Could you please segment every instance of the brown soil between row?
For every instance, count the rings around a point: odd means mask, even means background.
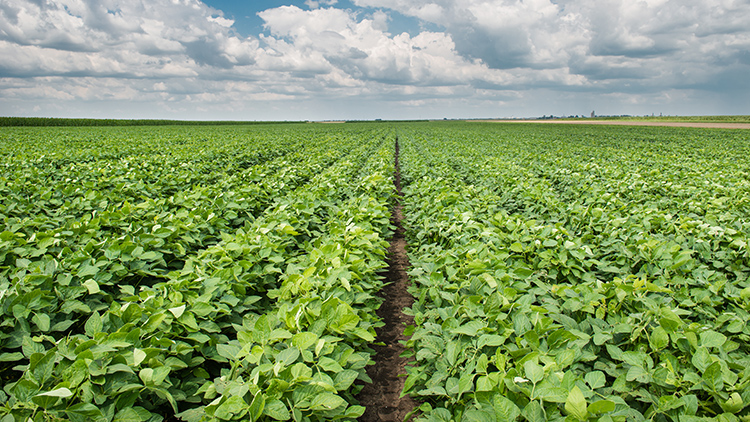
[[[403,215],[400,200],[402,194],[398,158],[399,148],[396,142],[395,169],[395,186],[398,192],[399,202],[394,208],[392,214],[392,224],[397,228],[390,242],[387,258],[389,266],[384,274],[387,285],[381,290],[380,294],[384,301],[377,313],[385,325],[377,330],[377,340],[385,345],[373,347],[376,352],[374,359],[375,364],[367,368],[368,376],[374,381],[370,384],[366,384],[357,397],[361,404],[367,409],[358,422],[402,422],[415,408],[416,404],[409,396],[399,397],[405,382],[405,368],[410,360],[399,356],[406,350],[403,344],[408,338],[403,334],[405,326],[413,324],[413,318],[403,313],[402,309],[412,306],[414,299],[407,291],[408,281],[407,271],[409,263],[405,248],[406,244],[402,223]]]

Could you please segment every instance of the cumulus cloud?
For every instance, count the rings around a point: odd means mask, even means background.
[[[343,8],[337,0],[305,0],[306,9],[287,5],[258,11],[266,30],[261,34],[240,35],[233,20],[198,0],[5,0],[0,3],[0,56],[0,105],[25,101],[146,101],[176,111],[199,106],[225,110],[251,106],[255,102],[291,101],[310,102],[347,98],[415,107],[441,103],[509,104],[531,101],[524,91],[563,93],[596,92],[628,105],[618,94],[636,101],[685,101],[687,91],[731,92],[736,97],[747,94],[750,69],[750,0],[350,0],[355,7]],[[423,23],[406,32],[388,29],[403,17]]]
[[[651,77],[655,74],[671,75],[680,67],[708,61],[721,60],[723,56],[735,57],[750,47],[746,22],[750,17],[750,2],[739,0],[642,0],[638,1],[606,0],[596,1],[572,0],[355,0],[356,5],[390,9],[443,27],[455,43],[457,52],[467,58],[478,59],[494,69],[526,68],[531,69],[569,68],[574,72],[600,80],[611,74],[612,79],[631,78],[638,79]],[[637,70],[652,65],[656,70]]]
[[[195,72],[183,68],[191,63],[221,67],[252,64],[258,46],[257,39],[241,39],[229,31],[233,21],[224,18],[219,11],[210,8],[196,0],[179,0],[169,1],[65,0],[38,2],[19,0],[11,0],[0,6],[0,48],[14,51],[12,57],[20,57],[19,63],[5,63],[4,76],[13,74],[13,67],[18,72],[26,72],[29,67],[46,74],[109,75],[113,74],[162,77],[171,71],[178,77]]]

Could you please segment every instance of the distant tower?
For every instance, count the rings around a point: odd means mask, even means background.
[[[589,117],[594,118],[595,116],[595,111],[592,111],[591,114],[591,116]]]

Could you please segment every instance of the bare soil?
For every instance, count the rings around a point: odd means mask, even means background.
[[[385,325],[377,330],[377,341],[385,344],[381,346],[373,346],[376,352],[374,365],[368,367],[367,372],[373,383],[365,385],[358,397],[360,404],[366,407],[365,412],[358,422],[401,422],[416,408],[416,403],[408,396],[399,398],[405,382],[405,368],[410,360],[399,356],[406,350],[403,344],[408,338],[403,333],[405,326],[413,324],[413,318],[403,313],[403,309],[412,306],[414,299],[407,291],[409,262],[405,249],[406,243],[402,223],[403,215],[400,200],[402,194],[398,158],[399,148],[396,142],[395,166],[396,170],[394,180],[400,202],[394,207],[391,218],[396,230],[390,242],[387,258],[389,266],[384,274],[387,284],[379,293],[385,300],[377,312]]]
[[[657,121],[636,121],[614,120],[558,120],[554,119],[550,120],[522,120],[473,120],[484,122],[497,122],[501,123],[505,122],[514,123],[544,123],[567,124],[583,124],[606,125],[646,126],[658,126],[681,127],[704,128],[731,129],[750,129],[750,123],[694,122],[679,122]]]

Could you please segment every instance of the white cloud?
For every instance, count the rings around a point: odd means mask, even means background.
[[[460,104],[464,108],[501,106],[533,101],[547,105],[533,95],[559,95],[561,103],[578,92],[604,94],[614,103],[643,105],[646,100],[684,103],[699,90],[726,96],[731,104],[740,104],[750,88],[747,76],[750,71],[750,2],[746,0],[396,0],[351,0],[354,5],[368,8],[343,9],[336,0],[306,0],[307,9],[287,5],[258,12],[268,32],[247,37],[238,34],[234,20],[196,0],[3,0],[0,4],[0,57],[11,59],[0,60],[0,111],[41,109],[27,101],[131,101],[164,106],[164,110],[211,109],[222,113],[231,109],[254,108],[258,103],[299,101],[294,110],[322,102],[346,99],[374,104],[440,108],[439,104]],[[388,27],[403,29],[404,15],[424,26],[390,32]],[[40,110],[53,110],[51,102]]]
[[[338,3],[338,0],[305,0],[305,5],[312,9],[314,9],[318,8],[322,6],[332,6]]]

